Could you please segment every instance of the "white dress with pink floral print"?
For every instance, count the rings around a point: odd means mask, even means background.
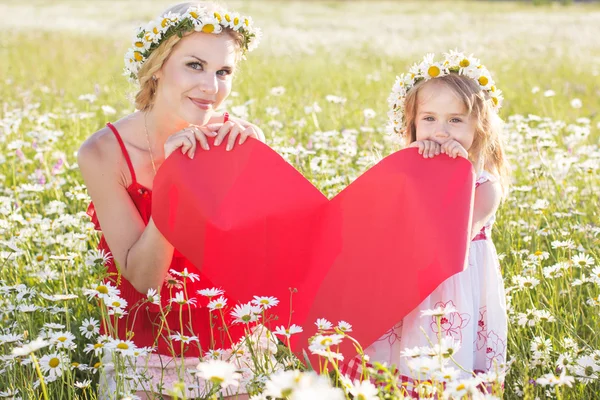
[[[400,374],[408,378],[415,379],[407,365],[405,358],[400,357],[401,350],[417,347],[430,347],[429,340],[438,344],[438,325],[435,317],[422,315],[422,311],[443,307],[452,306],[456,311],[444,316],[441,322],[442,336],[451,336],[460,342],[460,348],[453,358],[465,369],[477,373],[500,370],[500,366],[506,363],[507,335],[507,314],[505,292],[497,253],[491,238],[491,230],[496,216],[492,216],[478,235],[471,242],[468,255],[469,265],[466,270],[451,277],[444,282],[400,322],[364,351],[372,361],[386,362],[398,366]],[[476,182],[476,188],[485,182],[497,179],[492,175],[484,171],[479,176]],[[426,338],[423,330],[428,334]]]

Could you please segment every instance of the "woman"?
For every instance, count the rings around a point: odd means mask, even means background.
[[[140,84],[135,100],[137,111],[98,131],[84,142],[78,153],[78,162],[92,202],[87,212],[103,235],[99,247],[113,255],[107,263],[109,279],[120,291],[120,297],[127,302],[125,318],[113,321],[117,328],[111,332],[123,340],[131,339],[137,348],[154,347],[155,351],[143,359],[150,379],[146,385],[129,384],[140,398],[154,398],[153,392],[167,393],[174,383],[183,379],[190,385],[197,382],[184,372],[186,368],[194,368],[198,363],[198,358],[215,340],[209,333],[209,317],[205,307],[196,307],[192,299],[200,289],[212,286],[204,277],[199,281],[187,273],[195,271],[192,265],[176,251],[157,229],[150,214],[153,179],[164,160],[177,149],[192,159],[201,149],[210,150],[208,138],[214,138],[214,146],[225,145],[230,150],[238,140],[240,145],[250,137],[265,141],[260,128],[246,122],[215,114],[215,110],[230,94],[237,63],[245,52],[255,48],[260,31],[253,27],[251,20],[221,9],[211,3],[182,3],[169,8],[160,18],[139,29],[132,48],[126,56],[126,74]],[[118,397],[114,369],[107,368],[106,378],[102,383],[105,398]],[[150,289],[156,289],[161,296],[162,307],[146,302],[146,295]],[[181,301],[170,301],[179,291],[183,297]],[[178,335],[192,341],[174,340]],[[169,306],[171,310],[165,317],[164,312]]]

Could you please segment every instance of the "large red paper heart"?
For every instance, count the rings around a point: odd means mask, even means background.
[[[353,325],[352,335],[365,346],[373,342],[407,314],[447,278],[465,268],[474,184],[471,164],[463,159],[452,159],[444,155],[425,160],[415,149],[406,149],[388,156],[361,176],[330,201],[303,176],[274,151],[259,141],[251,140],[227,153],[221,145],[197,154],[193,160],[177,152],[162,165],[154,183],[152,216],[157,226],[167,239],[207,277],[234,301],[247,302],[255,295],[276,297],[282,302],[273,311],[280,318],[276,325],[300,324],[304,329],[293,348],[299,350],[308,346],[308,338],[315,333],[312,323],[318,318],[326,318],[335,323],[343,319]],[[340,350],[350,356],[353,347],[348,341]],[[290,288],[298,289],[292,298],[292,314],[290,319]]]

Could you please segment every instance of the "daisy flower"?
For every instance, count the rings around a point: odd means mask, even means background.
[[[99,321],[93,318],[89,318],[84,320],[83,320],[82,324],[79,328],[80,331],[82,335],[84,335],[88,340],[99,333]]]
[[[236,387],[239,386],[239,380],[242,375],[235,371],[238,369],[231,363],[219,360],[208,360],[208,361],[199,363],[197,367],[198,376],[222,388],[226,388],[230,386]]]
[[[201,279],[200,278],[198,274],[189,272],[186,267],[183,271],[179,272],[173,269],[170,269],[169,272],[177,276],[181,277],[185,279],[187,278],[188,279],[192,282],[198,281]]]
[[[260,307],[253,306],[250,304],[239,305],[238,303],[230,314],[236,318],[233,323],[245,323],[247,324],[256,321],[260,318],[260,314],[262,311]]]
[[[340,331],[345,332],[352,332],[352,325],[347,322],[343,321],[339,321],[337,327]]]
[[[69,360],[65,354],[58,352],[57,352],[44,356],[39,360],[40,368],[48,377],[56,379],[58,377],[62,376],[63,373],[68,367]]]
[[[38,338],[33,341],[23,346],[12,350],[12,354],[16,356],[26,356],[42,348],[49,346],[50,344],[49,342],[40,338]]]
[[[210,311],[213,311],[219,309],[223,309],[227,304],[227,299],[223,296],[222,296],[217,299],[210,301],[207,306]]]
[[[193,306],[196,306],[197,299],[193,298],[194,297],[187,299],[183,291],[180,291],[176,293],[175,297],[171,298],[170,301],[172,303],[176,303],[180,305],[185,305],[189,304]]]
[[[286,328],[283,326],[279,326],[274,332],[274,334],[279,335],[285,336],[289,338],[294,334],[302,332],[304,330],[299,326],[298,326],[294,324],[288,328]]]
[[[278,305],[279,301],[279,300],[274,297],[269,296],[265,297],[254,296],[254,300],[251,301],[252,304],[256,306],[261,307],[265,310]]]
[[[319,318],[315,323],[316,327],[317,325],[318,330],[329,330],[333,329],[333,327],[332,323],[327,320],[323,318]]]
[[[169,338],[178,342],[189,343],[193,342],[194,341],[198,342],[198,338],[195,336],[188,336],[184,335],[181,333],[176,333],[178,334],[170,335]]]
[[[199,290],[198,289],[197,294],[210,298],[222,295],[225,292],[221,289],[215,288],[211,288],[209,289],[205,289]]]

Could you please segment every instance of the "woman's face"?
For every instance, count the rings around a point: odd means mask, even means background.
[[[236,46],[232,37],[226,33],[216,34],[194,32],[181,39],[175,46],[160,70],[155,74],[158,80],[158,85],[155,102],[156,107],[190,124],[201,125],[206,125],[215,110],[231,92],[232,78],[236,62]]]

